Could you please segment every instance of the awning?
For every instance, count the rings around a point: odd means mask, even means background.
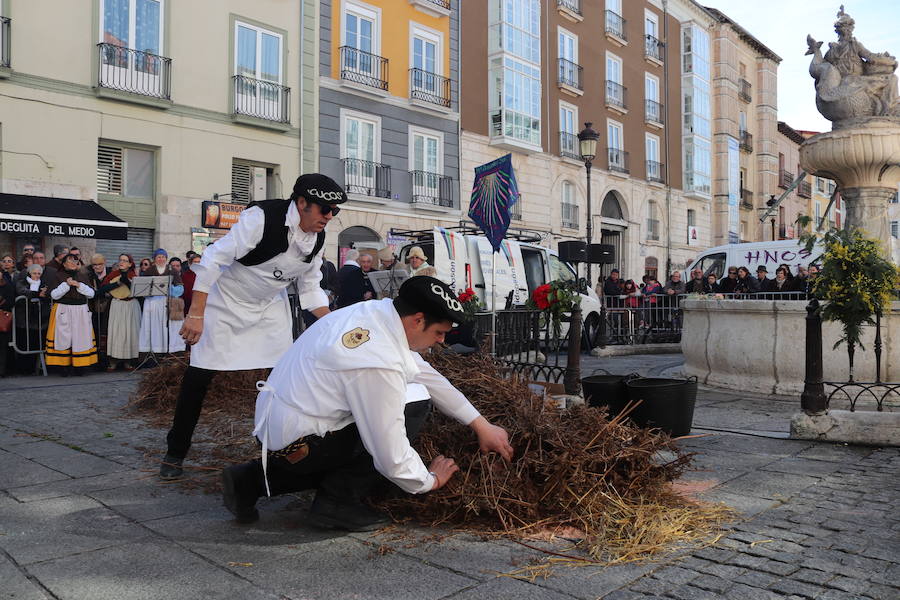
[[[128,224],[117,217],[94,201],[11,194],[0,193],[0,233],[126,240]]]

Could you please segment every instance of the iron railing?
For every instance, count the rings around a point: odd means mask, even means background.
[[[741,188],[741,203],[743,207],[751,209],[753,208],[753,192],[744,188]]]
[[[290,123],[290,105],[291,89],[277,83],[240,75],[233,76],[234,114],[239,115],[244,115],[266,120],[283,123]]]
[[[388,59],[350,46],[341,46],[340,51],[341,79],[385,91],[388,91]]]
[[[451,9],[451,0],[424,0],[437,6],[444,9],[449,10]]]
[[[578,229],[579,227],[579,208],[577,204],[566,202],[561,202],[561,224],[563,228]]]
[[[0,17],[0,67],[9,68],[11,65],[11,45],[10,41],[11,19],[8,17]]]
[[[742,78],[738,81],[739,85],[739,89],[738,94],[739,98],[745,102],[750,103],[752,100],[751,89],[752,91],[752,86],[750,82]]]
[[[794,174],[789,172],[785,170],[780,170],[779,177],[779,187],[783,189],[789,188],[792,184],[794,180]]]
[[[645,37],[645,56],[661,61],[662,59],[662,42],[653,35],[647,34]]]
[[[607,149],[608,159],[608,171],[615,171],[623,173],[629,173],[628,162],[628,153],[621,149],[611,147]]]
[[[577,64],[564,58],[558,58],[558,84],[572,87],[579,90],[583,90],[582,79],[583,68]]]
[[[646,175],[648,181],[660,183],[665,183],[666,178],[665,165],[657,161],[651,160],[646,160]]]
[[[410,172],[410,177],[413,202],[430,204],[450,208],[454,206],[452,194],[452,177],[426,171],[415,170]]]
[[[391,198],[391,166],[364,160],[345,157],[342,161],[344,165],[345,192],[364,195],[372,197]]]
[[[662,124],[664,123],[664,110],[663,105],[656,101],[652,100],[646,100],[645,107],[645,119],[650,122]]]
[[[559,132],[560,142],[560,155],[577,160],[582,160],[579,151],[579,142],[576,134],[562,131]]]
[[[811,197],[812,189],[811,185],[809,181],[804,180],[800,182],[797,193],[800,197],[809,199]]]
[[[170,99],[171,73],[171,59],[147,52],[138,51],[129,48],[108,43],[98,43],[98,87],[106,88],[136,94],[168,100]]]
[[[607,79],[606,84],[606,104],[609,106],[614,106],[624,110],[627,109],[626,100],[626,88],[622,85],[616,82]]]
[[[615,36],[623,40],[627,41],[625,26],[626,26],[626,20],[620,15],[610,10],[605,10],[605,32]]]
[[[510,211],[511,219],[514,220],[520,221],[523,219],[521,203],[521,197],[510,207]]]
[[[753,136],[747,131],[743,130],[739,132],[739,137],[740,139],[739,144],[740,150],[745,152],[752,153],[754,148],[753,147]]]
[[[451,81],[450,79],[422,69],[416,68],[409,69],[410,81],[410,98],[430,103],[447,108],[451,107]]]
[[[581,0],[557,0],[557,4],[558,8],[563,8],[572,12],[576,14],[581,15],[582,14],[581,7]]]

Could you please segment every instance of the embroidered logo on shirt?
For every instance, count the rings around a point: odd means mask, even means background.
[[[353,349],[358,347],[369,340],[369,331],[358,327],[342,335],[342,342],[344,346],[350,349]]]

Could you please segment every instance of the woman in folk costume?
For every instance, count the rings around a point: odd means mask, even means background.
[[[144,301],[139,340],[139,352],[154,352],[158,353],[183,351],[187,348],[179,333],[183,319],[183,302],[180,316],[176,311],[169,311],[168,296],[147,296]],[[172,276],[169,295],[173,295],[173,289],[181,288],[180,276],[169,269],[167,251],[158,248],[154,253],[152,266],[143,273],[144,276]]]
[[[131,281],[136,275],[135,264],[130,254],[121,254],[117,266],[106,275],[99,290],[109,294],[112,298],[109,308],[109,317],[107,333],[107,352],[109,360],[107,371],[115,371],[119,361],[125,361],[125,370],[129,371],[134,369],[133,361],[139,357],[139,340],[141,320],[141,311],[139,303],[136,298],[131,297]]]
[[[95,289],[95,296],[87,302],[91,313],[98,353],[98,365],[101,369],[106,367],[108,363],[107,356],[107,336],[110,299],[109,294],[101,289],[102,283],[109,271],[106,265],[105,257],[98,253],[91,256],[90,266],[85,268],[88,275],[91,287]]]
[[[94,365],[98,360],[90,312],[86,302],[95,295],[95,290],[90,286],[88,274],[80,268],[79,257],[70,253],[64,257],[61,268],[48,274],[48,281],[51,298],[55,301],[51,310],[46,342],[46,365],[66,368],[64,375],[69,375],[69,368],[75,367],[79,368]],[[78,369],[77,374],[83,373]]]

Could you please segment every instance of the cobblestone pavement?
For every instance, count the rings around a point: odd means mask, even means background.
[[[727,503],[743,515],[715,546],[692,552],[675,552],[652,564],[629,564],[606,568],[557,568],[552,576],[531,583],[501,576],[546,555],[510,541],[487,540],[451,532],[402,527],[375,534],[343,535],[306,528],[304,521],[307,498],[290,496],[260,502],[262,520],[250,528],[234,525],[218,497],[159,483],[143,448],[160,448],[165,434],[123,411],[136,379],[105,374],[73,379],[12,378],[0,390],[0,599],[244,598],[317,599],[645,599],[765,598],[900,599],[900,513],[892,504],[900,491],[900,450],[821,444],[786,439],[789,415],[798,408],[798,400],[746,395],[733,391],[701,390],[695,415],[694,434],[709,434],[680,442],[696,453],[697,470],[688,474],[684,481],[708,499]],[[602,359],[609,371],[660,374],[678,368],[678,354]]]

